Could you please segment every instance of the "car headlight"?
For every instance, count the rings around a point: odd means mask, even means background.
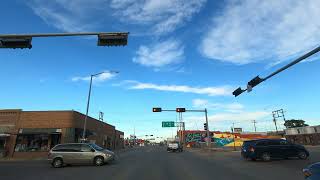
[[[310,177],[312,174],[310,170],[308,169],[303,169],[303,173],[305,177]]]

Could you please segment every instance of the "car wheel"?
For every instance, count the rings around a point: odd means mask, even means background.
[[[97,166],[102,166],[104,163],[104,158],[100,156],[96,157],[94,159],[94,164]]]
[[[306,152],[302,151],[298,153],[298,157],[299,159],[303,159],[303,160],[307,159],[307,155]]]
[[[63,162],[62,158],[55,158],[52,162],[52,166],[55,168],[61,168],[63,166]]]
[[[261,157],[263,161],[270,161],[271,159],[270,154],[266,152],[264,153],[263,153]]]

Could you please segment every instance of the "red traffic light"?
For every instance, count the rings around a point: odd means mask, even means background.
[[[185,112],[187,110],[184,108],[176,108],[176,112]]]
[[[153,108],[153,110],[151,111],[156,112],[161,112],[163,110],[160,108]]]

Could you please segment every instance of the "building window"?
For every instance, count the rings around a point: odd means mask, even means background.
[[[17,152],[26,152],[41,151],[45,151],[49,150],[50,147],[48,147],[48,141],[49,135],[47,134],[29,134],[27,135],[18,135],[15,150]]]
[[[315,133],[317,133],[317,128],[315,126],[314,129]]]

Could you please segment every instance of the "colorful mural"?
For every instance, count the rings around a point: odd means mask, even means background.
[[[255,139],[276,139],[283,138],[280,136],[272,135],[268,135],[265,133],[235,133],[233,134],[229,132],[225,132],[213,131],[215,132],[210,132],[211,142],[214,142],[215,145],[220,147],[227,146],[242,146],[243,142],[243,141]],[[187,146],[192,146],[196,144],[203,143],[205,142],[206,135],[206,131],[184,131],[184,135],[185,141]]]

